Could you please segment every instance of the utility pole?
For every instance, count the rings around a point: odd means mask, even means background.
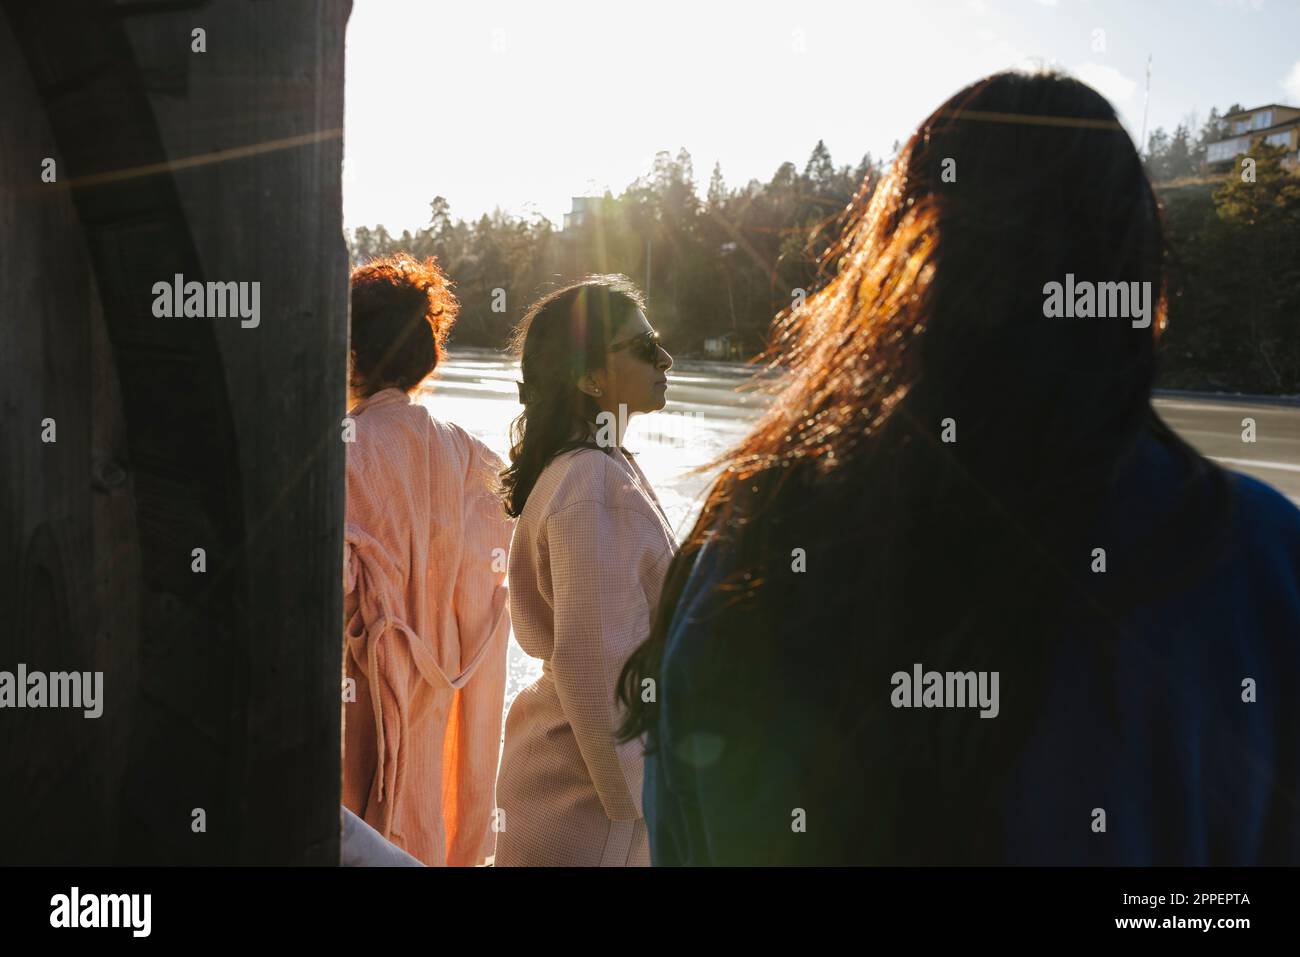
[[[1151,54],[1149,54],[1145,74],[1145,80],[1144,109],[1142,127],[1141,140],[1139,144],[1139,152],[1140,154],[1147,149],[1146,133],[1148,113],[1151,73]]]

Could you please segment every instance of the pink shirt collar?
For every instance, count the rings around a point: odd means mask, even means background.
[[[411,396],[402,390],[394,387],[390,387],[379,391],[361,400],[349,410],[349,415],[355,415],[367,409],[380,406],[395,404],[411,404]]]

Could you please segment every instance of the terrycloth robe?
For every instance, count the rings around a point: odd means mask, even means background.
[[[345,705],[343,804],[386,838],[428,865],[475,865],[494,852],[494,782],[500,749],[509,613],[504,577],[511,525],[491,485],[502,464],[494,453],[459,427],[439,421],[397,389],[386,389],[362,401],[349,413],[355,422],[355,441],[348,445],[345,550],[346,675],[356,680],[356,701]]]
[[[672,529],[643,473],[622,451],[584,448],[558,456],[543,471],[518,520],[510,554],[511,607],[517,641],[527,653],[543,661],[542,675],[511,702],[497,796],[504,815],[497,843],[496,866],[620,866],[649,864],[647,835],[641,809],[643,762],[641,741],[616,746],[613,733],[621,715],[615,700],[615,685],[626,659],[648,636],[651,618],[675,544]]]

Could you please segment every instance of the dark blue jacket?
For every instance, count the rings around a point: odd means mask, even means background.
[[[996,810],[1001,830],[989,864],[1206,865],[1300,864],[1300,511],[1271,487],[1245,476],[1228,473],[1230,514],[1222,557],[1190,586],[1138,605],[1120,626],[1123,638],[1103,654],[1093,633],[1065,630],[1053,653],[1048,691],[1030,737],[1013,762]],[[660,708],[646,763],[644,805],[654,865],[876,863],[854,853],[890,821],[875,819],[866,795],[885,785],[852,752],[851,739],[827,720],[818,700],[836,676],[835,641],[860,639],[861,635],[821,636],[811,660],[748,670],[745,680],[736,680],[738,649],[715,641],[719,616],[740,614],[716,585],[735,569],[731,555],[715,541],[698,555],[669,630],[661,671]],[[1120,481],[1097,538],[1114,542],[1159,520],[1187,465],[1150,440]],[[1153,585],[1179,557],[1180,534],[1172,534],[1149,571]],[[1246,679],[1255,682],[1254,702],[1243,701]],[[1097,808],[1105,812],[1105,831],[1099,830]],[[902,801],[930,799],[902,792]],[[1194,520],[1181,533],[1196,535]]]

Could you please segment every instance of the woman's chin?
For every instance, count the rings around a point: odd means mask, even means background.
[[[630,417],[647,414],[662,410],[666,404],[666,397],[662,389],[656,389],[652,395],[643,402],[628,407],[628,415]]]

